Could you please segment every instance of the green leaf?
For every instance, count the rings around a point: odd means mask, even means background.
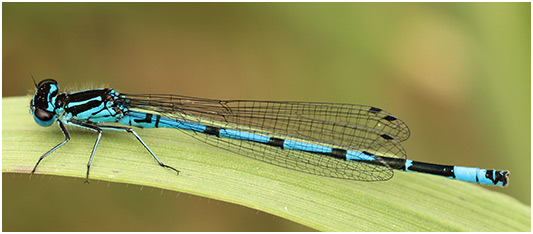
[[[385,182],[358,182],[321,177],[288,170],[229,153],[195,140],[173,129],[137,129],[138,133],[162,161],[181,170],[180,175],[159,166],[143,147],[132,135],[118,132],[105,131],[95,155],[91,169],[90,180],[100,180],[136,184],[179,191],[247,206],[285,218],[322,231],[530,231],[531,208],[506,195],[488,190],[481,186],[428,175],[397,172],[392,180]],[[41,155],[64,139],[56,124],[46,128],[38,126],[28,112],[29,97],[3,98],[2,155],[3,173],[29,173]],[[72,140],[43,160],[35,173],[85,178],[86,165],[96,137],[94,132],[69,127]]]

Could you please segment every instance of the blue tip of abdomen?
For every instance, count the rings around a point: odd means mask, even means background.
[[[490,170],[477,168],[464,167],[458,166],[454,166],[454,171],[455,179],[467,182],[480,184],[485,185],[489,185],[508,186],[508,177],[510,173],[507,171]]]

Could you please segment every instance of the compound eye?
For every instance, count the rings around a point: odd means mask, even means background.
[[[37,123],[42,126],[50,126],[54,121],[54,113],[53,113],[49,111],[38,108],[36,108],[33,113],[34,119],[36,122]]]

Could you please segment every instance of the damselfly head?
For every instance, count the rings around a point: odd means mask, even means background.
[[[39,125],[44,126],[50,126],[54,122],[55,118],[55,104],[54,106],[55,99],[58,93],[59,87],[56,81],[51,79],[47,79],[40,82],[36,86],[36,91],[30,103],[30,111],[34,117],[34,119]]]

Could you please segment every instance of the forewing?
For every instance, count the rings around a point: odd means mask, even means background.
[[[335,148],[370,153],[383,156],[397,158],[406,158],[405,152],[399,141],[406,140],[409,136],[409,129],[402,121],[380,109],[368,106],[345,104],[297,102],[281,102],[247,101],[236,100],[232,101],[221,101],[170,95],[128,95],[130,108],[156,112],[166,117],[182,121],[204,124],[208,126],[235,130],[289,140],[312,143]],[[285,150],[260,143],[219,137],[187,131],[183,132],[206,143],[240,154],[272,164],[309,173],[337,178],[368,181],[389,179],[392,175],[391,169],[386,165],[374,165],[342,160],[318,154],[301,151]]]

